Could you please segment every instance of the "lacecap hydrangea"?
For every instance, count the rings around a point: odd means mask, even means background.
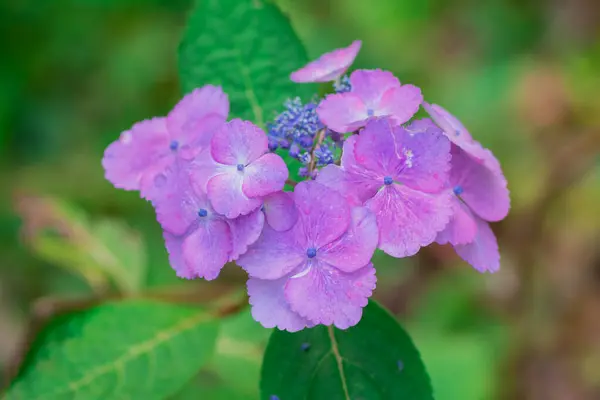
[[[419,87],[402,83],[391,72],[380,70],[356,70],[346,76],[362,44],[357,40],[349,46],[327,53],[291,74],[290,79],[299,84],[310,82],[333,82],[332,94],[305,102],[298,98],[290,98],[276,117],[264,129],[247,120],[229,119],[229,99],[220,87],[207,85],[186,95],[166,117],[155,117],[135,124],[106,149],[102,163],[106,178],[117,188],[136,191],[153,205],[163,232],[171,266],[180,278],[216,279],[225,263],[235,262],[249,274],[247,286],[253,317],[265,327],[295,331],[321,324],[345,329],[360,322],[362,311],[376,287],[376,267],[370,262],[376,248],[398,259],[416,254],[420,248],[435,242],[452,245],[458,255],[479,271],[497,272],[501,264],[497,242],[489,223],[501,220],[508,214],[510,203],[506,180],[496,157],[475,140],[459,120],[439,105],[426,103]],[[296,174],[305,180],[293,183],[282,155],[299,160],[303,165]],[[415,115],[421,106],[431,118],[415,119]],[[285,192],[286,182],[293,190]]]

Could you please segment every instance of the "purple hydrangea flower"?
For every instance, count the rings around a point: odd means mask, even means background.
[[[363,127],[370,118],[388,116],[397,124],[401,124],[409,120],[418,110],[423,98],[420,89],[412,85],[401,85],[399,80],[389,71],[375,70],[356,70],[350,76],[351,92],[328,95],[320,104],[317,109],[317,113],[322,122],[330,129],[337,132],[351,132]]]
[[[179,163],[178,165],[169,167],[165,172],[158,175],[154,186],[155,190],[152,202],[156,210],[157,218],[162,227],[171,265],[179,277],[190,279],[196,278],[215,279],[225,263],[236,259],[247,250],[248,246],[257,240],[262,230],[264,222],[263,213],[257,210],[249,214],[233,219],[228,219],[215,212],[203,188],[191,178],[189,164]]]
[[[364,207],[351,208],[347,201],[338,193],[314,181],[304,181],[296,186],[293,196],[298,218],[292,229],[279,233],[266,224],[260,237],[237,262],[249,273],[248,288],[253,317],[265,327],[277,327],[282,330],[295,331],[318,324],[331,325],[344,329],[357,323],[376,283],[375,272],[370,260],[377,244],[378,234],[374,215]]]
[[[500,257],[496,238],[487,221],[499,221],[507,215],[510,208],[510,199],[506,181],[498,161],[489,150],[484,148],[475,140],[458,120],[440,106],[424,103],[424,107],[453,143],[451,151],[452,157],[448,191],[453,197],[453,215],[447,227],[438,235],[437,242],[441,244],[449,243],[453,245],[458,255],[479,271],[496,272],[500,266]]]
[[[435,240],[436,236],[447,224],[451,214],[451,194],[444,190],[450,167],[450,143],[439,129],[412,133],[400,126],[395,126],[387,117],[370,121],[359,135],[352,136],[345,141],[340,166],[330,165],[321,170],[316,180],[337,190],[345,196],[352,205],[364,205],[376,215],[379,232],[379,248],[395,257],[403,257],[415,254],[421,247],[429,244]]]
[[[229,102],[227,96],[220,87],[208,85],[193,91],[184,97],[166,117],[158,117],[137,123],[129,130],[123,132],[119,139],[107,147],[102,162],[106,177],[115,187],[127,190],[141,190],[143,196],[145,183],[151,183],[155,176],[174,164],[179,159],[190,160],[209,142],[213,131],[226,121],[229,111]]]
[[[192,167],[192,175],[204,191],[217,213],[222,214],[229,218],[233,218],[250,213],[262,205],[264,197],[272,193],[282,190],[288,175],[288,170],[286,164],[280,156],[268,152],[268,142],[266,134],[258,127],[250,122],[235,119],[221,126],[214,134],[208,147],[195,158]]]
[[[457,146],[452,145],[452,167],[450,175],[448,191],[453,195],[453,214],[446,228],[438,235],[437,242],[441,244],[449,243],[453,245],[458,255],[478,270],[482,272],[496,272],[500,266],[500,257],[496,238],[487,221],[495,221],[505,217],[510,206],[509,196],[504,177]]]
[[[293,81],[298,83],[313,82],[324,82],[333,81],[337,79],[345,73],[354,61],[361,47],[362,41],[356,40],[349,46],[345,48],[341,48],[325,54],[298,70],[291,73],[290,78]]]
[[[447,137],[451,140],[453,144],[459,147],[481,163],[485,164],[488,168],[498,173],[496,179],[500,179],[500,185],[506,186],[506,181],[503,175],[500,164],[493,154],[487,149],[482,147],[480,143],[474,140],[469,132],[459,120],[439,105],[423,102],[423,106],[433,120],[444,132]],[[502,218],[488,219],[491,221],[496,221],[503,218],[508,212],[508,205]]]

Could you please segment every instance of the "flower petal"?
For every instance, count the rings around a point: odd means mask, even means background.
[[[334,325],[338,328],[345,329],[358,323],[362,315],[362,308],[366,306],[376,284],[375,270],[371,264],[351,273],[345,273],[324,263],[314,262],[310,269],[290,278],[285,285],[285,296],[289,303],[292,310],[315,324]]]
[[[332,51],[324,54],[316,60],[312,61],[302,68],[291,73],[290,78],[293,81],[298,83],[313,82],[326,82],[335,80],[345,73],[353,62],[360,49],[362,42],[356,39],[350,46]]]
[[[398,258],[414,255],[423,246],[428,245],[434,241],[438,232],[444,229],[449,220],[452,210],[450,193],[446,191],[436,194],[430,194],[413,190],[404,185],[393,184],[383,188],[371,199],[364,204],[376,214],[379,231],[379,248],[388,254]]]
[[[409,124],[405,125],[405,130],[412,134],[414,134],[432,131],[437,132],[440,128],[429,118],[422,118],[420,119],[413,119]]]
[[[387,90],[382,96],[378,106],[374,111],[374,116],[390,116],[396,124],[401,124],[406,122],[414,116],[418,110],[423,100],[423,97],[420,89],[413,85],[403,85]]]
[[[361,206],[363,202],[358,197],[357,193],[355,193],[352,186],[350,186],[346,180],[347,173],[339,166],[331,164],[324,167],[317,176],[316,181],[336,191],[346,198],[349,204],[353,206]]]
[[[466,205],[455,196],[453,196],[452,203],[452,215],[447,225],[438,235],[435,241],[440,244],[444,244],[449,243],[453,245],[457,245],[469,243],[473,241],[477,232],[477,226],[474,217]]]
[[[393,177],[403,184],[418,190],[430,193],[440,192],[447,183],[448,177],[451,166],[450,162],[451,158],[450,151],[451,143],[440,130],[412,134],[401,127],[396,127],[394,130],[396,146],[396,153],[401,160],[401,167]]]
[[[154,118],[134,124],[130,130],[123,132],[118,140],[110,144],[105,151],[102,161],[106,179],[112,183],[115,187],[127,190],[139,190],[141,180],[145,174],[160,169],[163,165],[159,163],[160,159],[170,153],[168,135],[165,118]]]
[[[295,332],[314,325],[291,310],[284,295],[284,285],[288,278],[284,277],[276,280],[265,280],[250,278],[247,283],[249,302],[252,307],[251,311],[253,318],[266,328],[272,328],[276,327],[281,330],[286,330],[290,332]]]
[[[194,148],[205,147],[209,144],[213,131],[225,123],[229,112],[229,101],[227,95],[223,91],[221,87],[210,85],[206,85],[196,89],[184,96],[168,115],[167,120],[167,126],[172,140],[176,140],[181,146],[179,150],[186,159],[189,159],[190,153]]]
[[[315,181],[305,181],[300,183],[295,187],[294,196],[295,203],[298,210],[299,219],[293,230],[298,233],[296,237],[300,246],[319,248],[330,243],[342,235],[348,228],[351,218],[349,205],[341,194]]]
[[[203,278],[207,280],[213,280],[218,276],[221,269],[229,261],[229,255],[233,248],[231,235],[229,227],[225,221],[218,219],[214,219],[199,223],[197,229],[192,232],[183,242],[182,247],[183,258],[187,269],[183,275],[178,272],[178,276],[190,279],[197,278]]]
[[[352,209],[352,220],[348,231],[338,239],[330,244],[318,250],[319,260],[323,261],[335,267],[344,272],[352,272],[363,267],[369,263],[378,243],[378,230],[375,216],[371,211],[364,207],[356,207]]]
[[[431,117],[436,124],[443,130],[452,142],[461,147],[464,145],[468,145],[473,140],[469,132],[459,120],[442,107],[438,105],[425,102],[422,102],[423,107]]]
[[[510,199],[506,180],[503,174],[492,165],[477,161],[463,150],[456,146],[452,146],[452,169],[450,173],[450,182],[453,187],[460,187],[461,191],[460,196],[478,216],[488,221],[498,221],[506,217],[510,208]]]
[[[284,231],[288,230],[296,223],[298,216],[297,210],[291,193],[281,191],[269,195],[264,198],[264,212],[266,220],[270,227],[277,231]]]
[[[221,126],[214,134],[211,141],[211,153],[214,160],[222,164],[232,165],[236,165],[240,164],[245,166],[258,158],[268,151],[268,138],[263,130],[249,121],[243,121],[239,119],[235,119]]]
[[[337,191],[344,196],[351,206],[362,206],[365,201],[373,196],[381,186],[381,178],[377,173],[367,170],[362,166],[357,163],[355,156],[355,145],[359,135],[353,135],[344,142],[341,163],[341,168],[335,165],[329,165],[322,169],[317,177],[316,181]]]
[[[278,279],[290,272],[302,263],[306,258],[305,250],[298,247],[295,238],[294,230],[290,230],[283,232],[277,232],[269,226],[265,225],[261,235],[257,241],[237,260],[237,264],[241,266],[252,277],[263,279]]]
[[[289,175],[287,166],[280,156],[272,153],[268,153],[261,156],[245,168],[242,189],[243,193],[249,197],[257,197],[264,196],[282,190]]]
[[[232,220],[226,220],[230,228],[232,240],[232,251],[229,258],[229,261],[233,261],[246,252],[249,246],[257,241],[261,234],[264,224],[264,215],[259,209],[247,215],[241,216]]]
[[[241,215],[247,214],[257,209],[262,203],[260,199],[254,198],[249,198],[243,193],[242,189],[243,175],[236,171],[234,166],[229,171],[220,174],[213,177],[208,181],[207,188],[208,197],[213,207],[217,213],[224,215],[228,218],[235,218]]]
[[[396,140],[397,133],[390,119],[386,118],[379,118],[369,121],[364,130],[358,135],[354,149],[355,159],[362,167],[372,171],[379,181],[381,187],[384,183],[383,178],[386,176],[396,177],[397,173],[404,165],[404,158],[396,152]]]
[[[369,118],[366,107],[362,100],[356,95],[352,93],[344,93],[340,94],[330,94],[321,102],[317,108],[317,114],[322,123],[332,130],[341,133],[354,131],[365,125],[367,119]]]
[[[212,215],[213,210],[209,203],[205,193],[197,188],[191,180],[187,169],[179,163],[176,163],[154,178],[153,190],[146,193],[155,208],[158,221],[165,230],[176,235],[183,235],[188,229],[198,218],[198,213],[202,208]]]
[[[456,253],[480,272],[495,272],[499,270],[500,266],[500,256],[496,238],[488,223],[479,218],[475,217],[477,228],[477,233],[473,242],[463,245],[454,246]]]
[[[182,245],[184,237],[171,234],[169,232],[163,231],[163,237],[165,241],[165,246],[167,250],[168,254],[169,262],[170,266],[176,271],[177,276],[190,279],[191,274],[186,265],[183,258],[182,249]]]
[[[355,70],[350,76],[350,81],[352,89],[350,93],[354,94],[360,98],[368,109],[376,110],[385,92],[393,88],[398,88],[401,86],[399,81],[391,72],[378,69],[373,70]]]
[[[194,182],[206,192],[208,181],[215,176],[230,170],[230,166],[217,163],[212,157],[210,148],[205,148],[198,153],[190,165],[190,173]]]

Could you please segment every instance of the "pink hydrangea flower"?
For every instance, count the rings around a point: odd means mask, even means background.
[[[452,194],[453,202],[453,215],[446,228],[438,235],[437,242],[441,244],[449,243],[453,245],[458,255],[478,270],[482,272],[496,272],[500,266],[500,257],[496,238],[487,221],[499,221],[507,215],[510,207],[510,200],[506,180],[502,172],[498,161],[489,150],[483,148],[479,143],[471,139],[461,147],[453,143],[451,151],[452,157],[448,192]]]
[[[444,190],[450,167],[450,143],[439,129],[433,130],[429,128],[418,133],[410,132],[400,126],[394,126],[388,118],[371,120],[360,134],[351,136],[344,144],[341,166],[331,165],[323,168],[316,180],[341,192],[354,205],[364,205],[376,215],[379,232],[379,248],[388,254],[398,258],[414,255],[420,248],[433,242],[438,234],[447,224],[452,211],[450,193]]]
[[[188,164],[181,163],[177,166],[172,166],[156,177],[152,203],[155,208],[158,220],[162,227],[171,265],[179,277],[190,279],[196,278],[215,279],[225,263],[235,260],[247,250],[248,246],[257,240],[265,223],[263,213],[258,210],[235,219],[228,219],[216,212],[209,201],[205,192],[191,177]]]
[[[328,95],[320,104],[317,109],[317,113],[322,122],[330,129],[337,132],[351,132],[363,127],[370,118],[387,116],[397,124],[405,123],[417,112],[423,99],[420,88],[412,85],[401,85],[400,81],[390,72],[377,69],[375,70],[357,70],[350,75],[351,91],[349,92]]]
[[[193,177],[207,194],[213,208],[219,213],[229,218],[233,218],[250,213],[262,205],[265,196],[282,190],[288,177],[288,170],[286,164],[280,156],[269,152],[267,137],[263,130],[250,122],[235,119],[219,127],[214,134],[208,147],[195,158],[193,165]]]
[[[362,41],[356,40],[348,47],[337,49],[331,52],[324,54],[316,60],[311,62],[302,68],[291,73],[290,78],[293,81],[298,83],[317,82],[324,82],[333,81],[337,79],[345,73],[354,61],[361,47]]]
[[[344,329],[354,325],[360,320],[364,308],[376,284],[375,271],[370,261],[377,244],[378,234],[374,215],[364,207],[351,208],[346,200],[338,193],[314,181],[308,181],[297,184],[293,197],[298,219],[290,230],[278,232],[266,224],[260,237],[237,262],[249,273],[248,288],[253,317],[265,327],[277,327],[282,330],[295,331],[318,324],[331,325]]]
[[[229,102],[227,96],[220,87],[207,85],[193,91],[185,96],[166,117],[157,117],[134,124],[131,129],[123,132],[118,140],[109,145],[105,151],[102,162],[106,177],[115,187],[127,190],[141,190],[144,196],[143,182],[152,182],[153,177],[175,163],[177,159],[191,160],[198,151],[210,141],[212,132],[226,121],[229,111]]]
[[[489,168],[499,172],[498,176],[500,180],[505,182],[501,168],[499,163],[492,153],[487,149],[483,148],[480,143],[474,140],[469,132],[460,121],[441,106],[424,102],[422,104],[424,108],[428,113],[436,124],[443,130],[445,134],[452,142],[455,145],[467,152],[470,156],[483,163]]]

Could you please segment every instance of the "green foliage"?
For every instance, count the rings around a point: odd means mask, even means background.
[[[290,81],[289,74],[306,63],[307,59],[304,48],[292,28],[289,21],[276,6],[261,0],[200,0],[192,13],[179,52],[179,67],[182,86],[185,93],[205,84],[221,85],[229,97],[231,104],[231,116],[249,119],[262,126],[276,114],[276,110],[281,109],[285,99],[296,96],[306,99],[316,91],[314,85],[299,85]]]
[[[203,398],[214,400],[250,400],[259,398],[259,389],[258,385],[262,358],[271,330],[265,329],[253,319],[248,309],[245,311],[222,320],[214,356],[211,360],[189,384],[171,400],[189,400]]]
[[[434,332],[414,330],[416,343],[428,368],[436,396],[436,400],[452,400],[461,399],[472,400],[493,398],[496,383],[495,375],[497,366],[493,364],[499,357],[498,351],[490,340],[483,335],[472,334],[452,335],[445,335]]]
[[[111,259],[105,261],[106,264],[114,266],[115,273],[113,275],[119,274],[119,281],[125,291],[132,292],[138,291],[143,285],[145,276],[146,266],[146,255],[144,245],[139,235],[131,230],[121,222],[113,220],[101,220],[94,224],[92,233],[94,237],[108,249],[110,250],[111,255]]]
[[[508,337],[507,327],[482,303],[485,287],[483,283],[485,276],[474,274],[472,270],[466,268],[447,271],[431,282],[430,290],[420,298],[407,324],[414,334],[415,342],[429,371],[437,400],[472,399],[484,399],[493,398],[495,391],[500,384],[496,376],[500,355],[508,351],[506,346]],[[469,379],[457,379],[456,371],[460,371],[461,375]]]
[[[146,269],[146,255],[144,245],[138,233],[132,230],[120,221],[109,220],[91,221],[85,213],[68,203],[49,198],[30,198],[21,203],[21,213],[26,223],[27,242],[35,255],[48,262],[82,276],[91,287],[98,290],[104,290],[110,281],[114,282],[122,293],[130,293],[138,291],[143,286]]]
[[[39,337],[33,353],[16,380],[7,392],[5,400],[66,399],[78,398],[93,399],[121,398],[126,399],[161,399],[174,393],[184,385],[212,355],[219,325],[210,314],[198,308],[145,301],[130,301],[103,305],[61,318],[60,323],[52,324]]]
[[[354,327],[344,330],[321,326],[296,333],[274,331],[269,342],[263,363],[261,382],[261,397],[268,400],[273,394],[284,400],[304,399],[308,398],[317,400],[358,399],[433,399],[431,384],[418,352],[408,335],[391,315],[372,300],[365,309],[361,322]]]

